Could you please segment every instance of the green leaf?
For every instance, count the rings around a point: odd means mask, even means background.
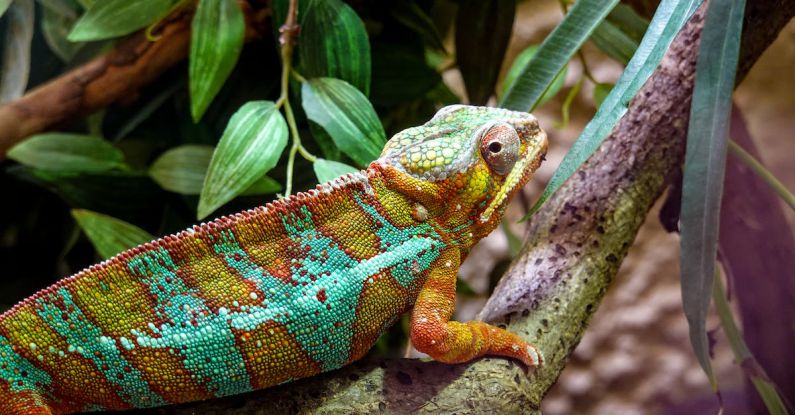
[[[67,11],[61,11],[60,9],[50,8],[45,6],[40,8],[42,12],[41,19],[41,31],[44,38],[51,51],[59,57],[62,61],[67,62],[71,60],[85,44],[70,42],[67,38],[69,32],[77,18],[75,12],[70,9],[71,13]]]
[[[682,199],[680,219],[681,245],[681,278],[683,305],[690,329],[690,339],[699,362],[716,389],[716,380],[711,368],[706,327],[706,317],[710,303],[716,261],[720,206],[723,187],[731,105],[737,67],[745,1],[740,0],[710,2],[701,36],[688,129],[688,136],[683,178]]]
[[[401,24],[418,34],[425,44],[431,48],[446,54],[443,40],[431,18],[426,13],[415,1],[408,2],[403,1],[399,2],[395,2],[392,11],[392,16]]]
[[[303,74],[306,78],[319,77],[332,77],[344,80],[353,85],[366,95],[369,95],[371,76],[370,46],[364,25],[356,12],[340,0],[309,0],[306,13],[302,20],[298,51]]]
[[[141,244],[151,241],[155,239],[152,235],[136,226],[116,218],[88,210],[80,209],[72,209],[71,214],[83,230],[101,257],[107,259],[121,252]]]
[[[592,32],[604,19],[619,0],[578,0],[563,20],[544,41],[539,48],[538,52],[525,66],[520,76],[501,100],[499,107],[520,111],[533,111],[553,80],[576,52],[588,38]]]
[[[268,171],[275,166],[287,143],[288,133],[286,122],[273,103],[268,101],[252,101],[242,106],[231,118],[213,154],[202,189],[197,212],[198,219],[202,219],[224,204],[245,191]]]
[[[170,149],[162,154],[149,168],[149,173],[153,180],[159,184],[164,189],[181,194],[190,195],[200,194],[213,153],[214,147],[207,145],[193,145],[189,144]]]
[[[531,45],[517,55],[505,76],[502,89],[500,96],[504,96],[512,86],[516,79],[521,73],[528,63],[536,53],[538,49],[538,45]],[[541,106],[558,94],[564,84],[567,72],[568,65],[565,65],[556,76],[539,100],[537,106]]]
[[[602,104],[614,86],[614,84],[610,83],[599,83],[595,85],[593,92],[593,99],[595,104],[597,108]]]
[[[105,140],[98,137],[75,134],[59,133],[46,133],[34,136],[17,144],[8,151],[8,157],[24,165],[52,171],[71,172],[97,172],[124,167],[124,157],[121,151]]]
[[[351,85],[342,80],[331,78],[316,78],[304,83],[302,87],[302,105],[309,119],[322,127],[332,138],[337,146],[360,166],[365,166],[370,162],[378,157],[386,141],[386,135],[377,115],[371,104],[364,95]]]
[[[16,0],[8,9],[6,33],[3,47],[2,68],[0,68],[0,103],[8,102],[22,96],[26,88],[30,72],[31,54],[31,44],[33,36],[34,20],[34,7],[33,0]]]
[[[167,12],[172,4],[172,0],[102,0],[93,4],[77,22],[68,36],[69,40],[75,42],[92,41],[113,38],[131,33],[148,25]]]
[[[149,173],[153,180],[166,190],[185,195],[196,195],[200,194],[214,150],[214,146],[187,144],[170,149],[162,154],[149,168]],[[250,186],[239,195],[251,195],[275,193],[281,190],[281,184],[266,176],[259,178]]]
[[[388,106],[418,100],[441,83],[442,79],[438,72],[427,64],[422,50],[413,49],[404,44],[393,44],[373,43],[373,68],[372,91],[369,99],[377,106]]]
[[[263,176],[259,178],[250,186],[239,195],[244,196],[248,196],[268,194],[273,194],[282,191],[282,187],[280,183],[273,179],[267,176]]]
[[[6,12],[10,5],[12,1],[13,0],[0,0],[0,18]]]
[[[602,51],[609,56],[623,65],[627,64],[634,54],[638,46],[638,43],[616,26],[608,21],[604,21],[596,28],[591,37],[591,41]]]
[[[564,158],[539,199],[523,219],[524,220],[534,213],[596,150],[627,110],[627,105],[653,72],[671,43],[683,25],[701,2],[701,0],[662,0],[637,51],[626,67],[623,73],[602,104],[594,117],[585,127],[580,135]]]
[[[632,7],[624,4],[617,4],[607,17],[608,20],[637,43],[640,43],[649,25],[649,21],[636,13]]]
[[[189,86],[191,101],[191,114],[195,122],[199,121],[235,66],[243,46],[245,35],[245,21],[244,16],[236,0],[200,0],[193,19],[191,29],[191,42],[189,62]]]
[[[324,183],[343,175],[359,171],[360,170],[346,164],[334,161],[322,159],[317,159],[313,164],[314,171],[319,183]]]
[[[455,33],[456,60],[464,81],[470,103],[477,105],[484,105],[494,92],[497,80],[511,33],[515,14],[516,0],[464,0],[460,2],[455,25],[457,29]]]

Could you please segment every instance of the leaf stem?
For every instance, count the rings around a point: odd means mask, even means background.
[[[760,162],[735,142],[729,139],[728,146],[729,150],[736,156],[756,174],[761,179],[787,204],[795,211],[795,196]]]
[[[785,405],[778,393],[776,387],[769,379],[748,348],[736,323],[727,300],[724,286],[717,266],[716,273],[713,283],[712,297],[721,325],[735,356],[737,363],[742,367],[745,374],[751,381],[762,399],[770,414],[777,415],[788,413]]]
[[[297,152],[311,163],[318,159],[305,149],[302,144],[295,119],[289,100],[289,82],[291,74],[297,78],[301,83],[307,81],[292,69],[292,59],[295,42],[295,36],[298,32],[299,27],[296,22],[296,18],[298,9],[298,0],[290,0],[287,16],[285,22],[280,28],[280,36],[282,64],[281,89],[280,96],[276,103],[277,108],[283,107],[286,119],[292,139],[292,145],[288,157],[285,191],[284,196],[289,196],[292,191],[292,185],[295,157]]]

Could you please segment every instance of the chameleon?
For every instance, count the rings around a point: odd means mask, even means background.
[[[347,174],[311,189],[132,248],[43,289],[0,315],[0,414],[52,414],[153,407],[225,396],[265,388],[338,368],[361,358],[388,327],[410,310],[410,342],[418,350],[441,362],[463,363],[488,354],[516,359],[529,367],[540,365],[544,357],[536,347],[509,331],[479,321],[453,322],[457,270],[475,243],[497,227],[510,198],[526,184],[545,156],[548,138],[532,114],[493,108],[456,105],[442,108],[428,123],[396,133],[386,144],[381,155],[363,171]]]

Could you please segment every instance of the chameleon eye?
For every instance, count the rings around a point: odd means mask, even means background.
[[[518,134],[513,127],[507,124],[500,123],[494,125],[485,132],[482,136],[480,144],[481,155],[488,165],[491,170],[497,174],[503,176],[509,173],[519,157],[520,146]]]

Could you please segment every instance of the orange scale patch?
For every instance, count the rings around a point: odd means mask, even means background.
[[[97,403],[109,409],[129,409],[130,405],[121,400],[117,394],[118,388],[110,383],[93,362],[77,353],[68,352],[68,343],[49,327],[49,323],[45,322],[30,305],[6,317],[0,333],[15,345],[30,345],[35,338],[36,350],[35,354],[29,347],[19,347],[17,353],[48,373],[52,379],[50,390],[57,397],[69,397],[77,403]],[[37,359],[39,355],[43,356],[41,360]]]
[[[380,240],[372,231],[373,224],[372,218],[365,213],[353,200],[347,199],[340,201],[340,208],[342,213],[333,221],[325,221],[319,228],[321,233],[334,239],[344,249],[347,254],[360,261],[366,259],[371,258],[380,253]]]
[[[132,364],[142,373],[151,390],[171,403],[185,402],[209,399],[214,397],[202,383],[202,379],[197,379],[192,376],[191,372],[186,369],[183,363],[183,358],[176,354],[171,354],[168,349],[155,349],[143,347],[139,347],[131,350],[122,350],[125,359]]]
[[[306,377],[319,373],[321,369],[320,365],[312,360],[308,353],[302,349],[301,344],[292,337],[284,326],[276,322],[270,321],[251,331],[235,330],[236,343],[246,362],[246,368],[252,384],[255,389],[264,388],[278,384],[288,380]]]
[[[366,282],[360,295],[356,316],[353,326],[353,333],[349,362],[353,362],[364,356],[386,327],[407,310],[409,306],[410,293],[385,271],[372,277],[372,282]]]

